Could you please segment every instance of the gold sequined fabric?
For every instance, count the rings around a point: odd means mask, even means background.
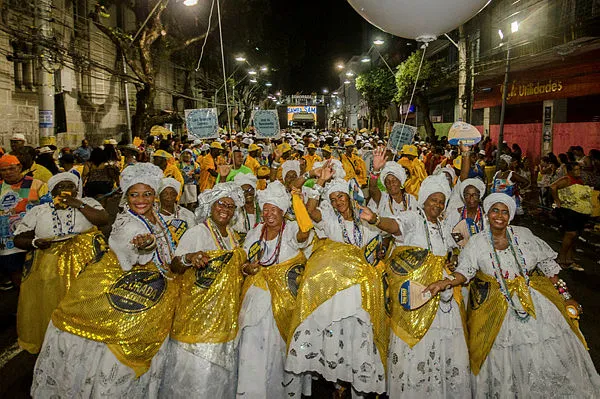
[[[420,308],[412,310],[405,310],[400,303],[400,287],[407,280],[415,281],[427,286],[434,282],[442,279],[446,258],[442,256],[437,256],[426,249],[417,247],[401,246],[394,249],[391,255],[386,261],[386,269],[384,277],[384,286],[386,293],[386,310],[390,318],[390,325],[395,334],[412,348],[425,336],[437,313],[440,299],[438,294]]]
[[[287,344],[290,333],[290,327],[291,319],[296,303],[296,299],[298,290],[306,262],[304,254],[300,251],[295,257],[287,261],[267,267],[261,267],[260,271],[255,275],[248,277],[244,284],[242,298],[244,298],[248,289],[253,285],[259,288],[269,291],[271,296],[272,310],[277,326],[282,338]]]
[[[171,337],[178,341],[191,344],[202,343],[224,343],[232,340],[237,336],[238,325],[237,321],[241,302],[240,296],[243,280],[241,268],[246,260],[246,253],[241,247],[231,251],[211,251],[206,253],[210,259],[206,267],[201,269],[189,268],[183,275],[178,277],[177,282],[180,294],[171,331]]]
[[[105,343],[120,362],[134,370],[138,377],[149,369],[152,359],[169,334],[172,322],[177,295],[176,285],[160,273],[154,263],[150,262],[145,265],[135,265],[131,270],[126,272],[121,269],[117,256],[110,249],[99,261],[88,266],[79,276],[52,316],[52,322],[59,329],[90,340]]]
[[[77,277],[90,263],[96,261],[106,251],[107,245],[102,233],[95,228],[89,231],[78,235],[65,241],[55,242],[47,249],[38,249],[27,254],[23,272],[23,278],[19,295],[17,315],[17,322],[18,342],[21,348],[33,354],[39,353],[51,315],[66,294]]]
[[[384,307],[383,283],[381,272],[369,264],[365,259],[363,249],[348,244],[326,240],[312,254],[306,264],[296,303],[296,308],[293,314],[287,342],[289,342],[297,327],[321,305],[330,299],[337,293],[356,285],[360,285],[361,290],[362,308],[369,314],[373,328],[375,342],[383,364],[386,365],[387,341],[388,337]]]
[[[578,184],[574,184],[558,190],[558,195],[563,207],[583,214],[590,215],[592,212],[592,201],[591,197],[593,189],[589,186]]]

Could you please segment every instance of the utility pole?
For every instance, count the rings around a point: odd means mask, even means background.
[[[505,69],[505,73],[503,85],[502,100],[499,127],[498,145],[497,148],[495,164],[496,164],[496,170],[499,170],[499,167],[501,151],[504,140],[504,123],[506,107],[507,100],[508,84],[510,68],[510,47],[508,42],[507,45],[506,56]]]
[[[468,100],[466,95],[467,73],[467,46],[464,25],[460,25],[459,28],[458,55],[458,119],[466,123],[467,117]]]
[[[54,133],[55,97],[54,76],[54,64],[53,55],[47,46],[53,38],[51,23],[52,13],[52,0],[39,0],[38,3],[35,23],[37,30],[38,42],[41,47],[39,54],[38,79],[39,84],[38,97],[39,119],[39,146],[55,145],[56,139]]]

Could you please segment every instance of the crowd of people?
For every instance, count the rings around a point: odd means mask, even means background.
[[[19,346],[37,356],[31,391],[32,397],[199,398],[274,398],[311,396],[324,385],[334,398],[387,397],[391,398],[600,397],[600,380],[577,322],[583,311],[559,274],[565,269],[582,270],[573,257],[576,237],[596,213],[599,187],[600,151],[574,147],[566,154],[544,156],[534,169],[517,144],[495,147],[489,137],[473,147],[419,141],[395,146],[379,134],[338,131],[283,132],[279,140],[258,139],[253,132],[221,135],[215,140],[152,136],[128,145],[110,139],[93,149],[85,139],[78,149],[28,146],[23,135],[14,135],[0,159],[0,269],[3,289],[19,289],[17,324]],[[531,204],[528,193],[539,192],[539,209],[557,212],[565,233],[560,254],[526,228],[511,222]]]

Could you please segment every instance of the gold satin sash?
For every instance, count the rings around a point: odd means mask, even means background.
[[[394,249],[390,257],[385,261],[386,269],[384,274],[385,308],[390,318],[391,327],[395,334],[412,348],[424,337],[436,316],[439,305],[440,298],[438,294],[420,308],[410,311],[403,309],[399,299],[401,285],[407,280],[416,281],[426,286],[443,278],[443,271],[447,258],[443,256],[436,256],[426,249],[408,246],[401,246]],[[458,302],[458,306],[462,306],[462,302]]]
[[[386,365],[387,342],[388,336],[384,308],[383,285],[381,272],[367,262],[364,256],[364,250],[355,246],[330,240],[326,240],[318,249],[314,250],[306,265],[296,302],[296,307],[292,316],[287,343],[301,323],[321,305],[331,298],[337,293],[354,285],[361,285],[362,308],[369,313],[374,333],[375,342],[383,364]]]
[[[477,376],[489,353],[502,326],[509,306],[501,292],[498,283],[494,277],[478,271],[475,277],[470,284],[469,302],[467,311],[468,329],[468,343],[472,373]],[[542,294],[559,309],[572,329],[587,349],[587,345],[578,327],[577,322],[569,318],[563,300],[547,277],[535,272],[530,278],[530,286]],[[526,284],[525,280],[521,275],[516,278],[506,282],[511,296],[516,293],[525,311],[531,316],[535,318],[535,310],[530,291]]]
[[[17,314],[17,322],[18,342],[20,347],[33,354],[39,354],[52,313],[66,294],[77,277],[89,264],[100,258],[107,249],[107,245],[103,235],[96,227],[87,232],[81,233],[68,240],[53,243],[49,249],[38,249],[27,254],[23,271],[23,278],[19,295]]]
[[[287,344],[287,339],[290,333],[290,325],[291,319],[296,303],[297,293],[306,263],[306,259],[302,251],[299,251],[298,255],[287,261],[267,267],[262,267],[256,275],[250,276],[245,281],[242,294],[242,298],[244,298],[249,288],[253,285],[270,292],[273,314],[281,336]]]
[[[128,272],[122,271],[117,257],[113,251],[107,251],[99,261],[88,266],[72,285],[70,290],[52,315],[52,322],[59,329],[90,340],[105,343],[120,362],[134,370],[137,376],[144,374],[150,367],[152,359],[168,336],[171,327],[177,294],[175,284],[160,274],[153,262],[143,265],[136,265]]]
[[[189,268],[183,275],[178,277],[177,281],[180,295],[176,309],[170,336],[177,341],[191,344],[200,343],[224,343],[232,340],[237,336],[238,325],[237,321],[241,302],[240,295],[243,279],[241,268],[246,260],[246,253],[241,247],[231,251],[211,251],[207,253],[210,258],[208,265],[202,269]]]

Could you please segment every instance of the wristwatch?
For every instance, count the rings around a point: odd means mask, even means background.
[[[80,206],[78,206],[78,209],[82,209],[86,207],[86,204],[82,202]]]

